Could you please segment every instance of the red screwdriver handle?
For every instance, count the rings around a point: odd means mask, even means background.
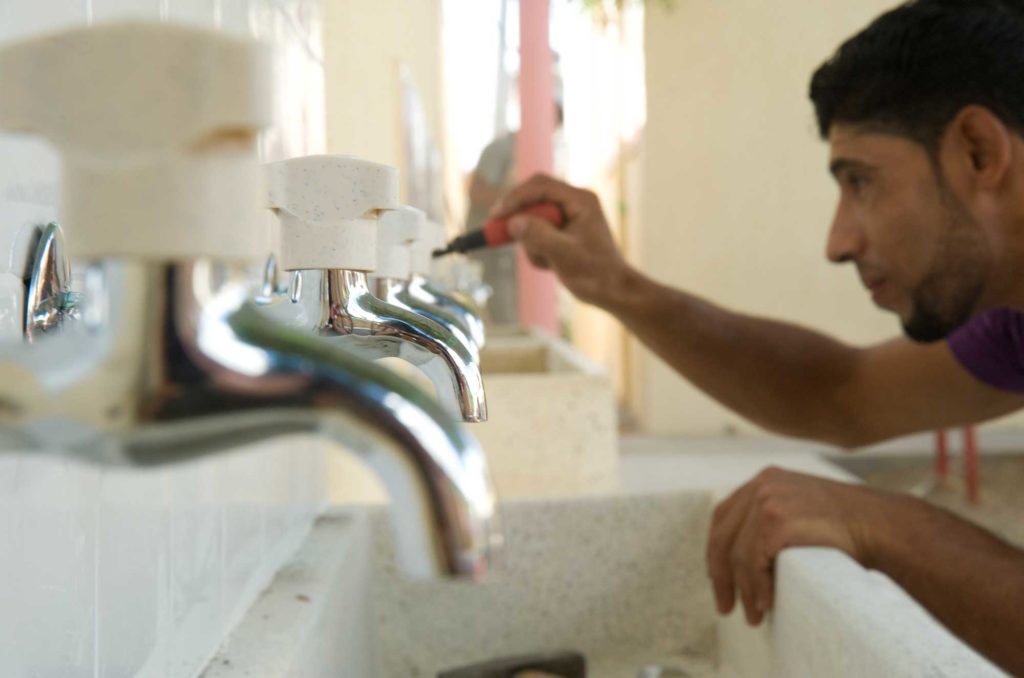
[[[557,203],[546,202],[532,205],[508,217],[493,218],[487,221],[483,228],[484,236],[489,247],[495,247],[512,242],[512,238],[508,230],[508,222],[513,216],[522,215],[528,215],[542,219],[556,226],[563,226],[565,219],[561,208]]]

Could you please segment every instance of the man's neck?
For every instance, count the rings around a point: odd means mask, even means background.
[[[996,261],[985,292],[978,306],[983,310],[1000,307],[1024,311],[1024,219],[1022,223],[1013,229],[1012,235],[999,244],[1000,255]]]

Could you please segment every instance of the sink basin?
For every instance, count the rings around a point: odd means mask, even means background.
[[[703,547],[710,508],[709,496],[701,493],[675,493],[663,495],[506,503],[502,509],[508,549],[497,573],[481,586],[452,581],[414,582],[397,575],[386,515],[374,514],[371,595],[377,676],[434,676],[443,670],[496,657],[572,649],[587,657],[588,678],[632,678],[645,665],[681,667],[695,677],[712,676],[715,618],[703,566]]]
[[[510,502],[502,505],[507,544],[505,557],[486,583],[407,580],[396,570],[388,512],[381,506],[340,508],[320,521],[304,550],[281,574],[205,672],[204,678],[244,676],[316,676],[343,675],[347,678],[433,678],[438,672],[493,658],[571,649],[586,656],[588,678],[633,678],[645,666],[677,667],[693,678],[714,676],[715,618],[703,566],[703,543],[711,504],[708,493],[682,492],[656,495]]]
[[[486,453],[499,495],[508,498],[575,496],[607,493],[618,488],[617,422],[613,387],[606,373],[563,341],[539,331],[495,332],[481,352],[481,366],[487,393],[490,416],[488,422],[471,426]]]
[[[648,665],[674,668],[696,678],[777,678],[794,676],[994,678],[1005,675],[950,634],[891,581],[831,549],[787,549],[776,562],[777,604],[767,623],[751,630],[738,612],[721,619],[714,612],[702,557],[713,496],[721,496],[759,471],[769,459],[784,467],[834,478],[850,479],[843,471],[819,458],[817,449],[795,450],[793,442],[722,440],[688,441],[686,453],[638,452],[623,454],[623,491],[607,496],[507,501],[502,507],[507,543],[503,561],[485,584],[405,580],[395,570],[388,514],[382,506],[339,507],[322,517],[298,555],[280,573],[207,667],[203,678],[342,676],[349,678],[433,678],[440,671],[505,656],[571,650],[585,654],[589,678],[633,678]]]
[[[604,371],[564,342],[537,331],[515,329],[495,331],[481,353],[481,365],[488,401],[489,421],[467,425],[467,429],[481,442],[498,493],[502,498],[563,497],[607,494],[619,487],[617,419],[612,383]],[[388,503],[387,494],[377,478],[358,460],[347,455],[332,455],[328,462],[330,496],[333,502],[348,504]],[[394,358],[380,361],[430,392],[432,385],[413,367]]]

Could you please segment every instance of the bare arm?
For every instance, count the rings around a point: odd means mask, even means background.
[[[880,527],[866,565],[886,573],[941,621],[956,635],[1014,675],[1024,675],[1024,651],[1020,642],[1024,634],[1024,552],[980,528],[949,513],[908,497],[897,499],[904,505],[898,519]]]
[[[534,264],[555,270],[563,284],[578,297],[612,313],[657,355],[700,389],[734,411],[771,431],[852,447],[908,433],[983,420],[1024,407],[1024,398],[992,389],[978,382],[960,367],[944,343],[920,345],[901,339],[870,348],[854,348],[819,333],[793,325],[731,312],[695,296],[661,285],[636,271],[623,260],[612,239],[599,202],[594,195],[547,177],[536,177],[505,195],[495,211],[506,215],[525,205],[549,199],[561,204],[568,221],[561,231],[528,216],[512,219],[513,230]]]
[[[686,293],[662,286],[631,271],[625,275],[639,278],[623,287],[628,290],[620,299],[613,291],[605,305],[646,345],[694,385],[729,408],[772,431],[852,447],[859,446],[905,434],[984,420],[1024,407],[1024,398],[993,389],[977,381],[960,366],[944,341],[925,345],[899,338],[870,348],[855,348],[820,333],[788,323],[734,313]]]
[[[735,606],[737,589],[749,623],[758,624],[774,603],[773,562],[779,551],[790,546],[830,546],[842,550],[867,567],[886,573],[960,638],[1014,675],[1024,675],[1024,650],[1019,639],[1024,636],[1024,552],[972,524],[918,499],[775,469],[767,469],[716,508],[708,546],[708,567],[720,612],[727,613]]]

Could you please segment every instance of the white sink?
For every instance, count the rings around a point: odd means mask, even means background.
[[[205,678],[251,675],[270,676],[433,677],[442,670],[497,657],[563,650],[581,651],[587,659],[589,678],[632,678],[643,666],[658,665],[685,669],[695,678],[713,676],[715,620],[704,573],[702,549],[711,502],[707,493],[679,492],[658,495],[513,502],[502,507],[508,549],[498,570],[484,583],[408,580],[396,571],[387,509],[383,507],[350,507],[322,519],[302,554],[280,576],[204,674]]]
[[[617,416],[612,385],[606,373],[566,343],[540,332],[520,330],[500,330],[489,337],[487,346],[480,354],[490,419],[484,423],[465,424],[484,449],[496,490],[501,498],[560,497],[608,494],[619,487]],[[328,463],[330,494],[335,503],[353,504],[388,503],[386,492],[375,476],[357,458],[347,455],[333,455]],[[382,362],[428,391],[434,388],[417,369],[394,358]]]
[[[565,342],[538,331],[506,330],[489,337],[479,357],[490,418],[484,423],[466,424],[466,429],[479,440],[499,496],[504,499],[571,497],[605,495],[618,490],[618,444],[614,394],[607,373]],[[347,504],[387,504],[387,494],[377,477],[352,455],[335,455],[328,459],[332,501]],[[382,363],[428,390],[433,387],[416,369],[393,358]]]
[[[761,678],[819,676],[859,678],[864,676],[977,678],[1004,675],[952,636],[892,582],[830,549],[790,549],[783,553],[776,566],[777,606],[766,624],[750,630],[738,612],[723,620],[714,613],[703,553],[712,500],[750,477],[769,461],[797,470],[842,478],[843,472],[811,453],[773,443],[716,440],[688,443],[693,451],[681,454],[647,452],[623,456],[623,492],[597,497],[511,501],[502,506],[507,539],[504,561],[487,583],[407,581],[395,572],[386,507],[347,507],[322,518],[301,553],[278,576],[207,669],[206,678],[314,676],[357,678],[434,678],[439,670],[503,656],[576,649],[587,657],[589,678],[633,678],[642,666],[657,665],[682,669],[695,678]]]
[[[485,451],[498,492],[504,498],[577,496],[609,493],[617,489],[619,475],[616,407],[612,384],[606,373],[563,341],[537,331],[494,333],[481,353],[481,364],[488,401],[489,421],[470,427]]]
[[[373,515],[374,537],[371,586],[373,643],[379,676],[435,676],[439,671],[496,657],[575,649],[586,656],[590,678],[632,678],[642,666],[658,664],[686,668],[698,677],[712,674],[715,621],[702,556],[710,505],[707,494],[686,492],[647,496],[507,503],[502,509],[508,548],[501,568],[484,584],[408,581],[395,572],[390,532],[384,514]]]

